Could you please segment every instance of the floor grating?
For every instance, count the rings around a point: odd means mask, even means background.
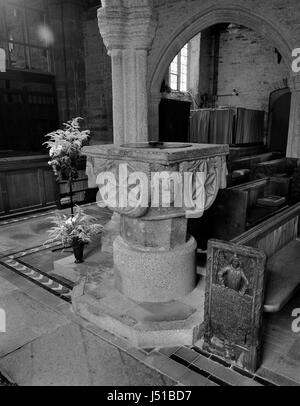
[[[221,358],[211,354],[204,351],[198,347],[184,347],[206,358],[210,362],[215,364],[219,364],[220,368],[225,368],[233,372],[233,371],[241,377],[244,377],[259,384],[263,386],[279,386],[259,376],[232,365],[225,360]],[[220,386],[235,386],[234,383],[230,383],[224,379],[222,379],[214,374],[192,363],[180,356],[175,354],[177,351],[169,356],[169,358],[178,363],[184,366],[188,369],[206,378],[210,381]]]
[[[1,256],[0,255],[0,259],[8,257],[13,259],[18,258],[24,257],[37,252],[44,251],[42,250],[54,249],[61,246],[62,245],[58,242],[53,242],[55,243],[39,245],[35,247],[30,248],[26,250],[21,250],[9,255],[5,254]]]
[[[10,270],[14,272],[51,293],[55,295],[68,302],[71,302],[71,293],[74,286],[71,282],[68,283],[59,279],[53,275],[50,275],[46,273],[32,265],[28,264],[24,262],[25,257],[38,252],[48,250],[58,246],[58,244],[50,244],[32,248],[18,252],[9,256],[0,258],[0,264]]]
[[[0,227],[14,224],[29,220],[51,216],[58,211],[68,211],[71,209],[67,209],[61,210],[57,208],[56,209],[48,210],[42,212],[38,212],[34,214],[27,213],[29,214],[27,215],[21,215],[14,217],[8,218],[3,220],[2,221],[0,217]],[[83,208],[87,208],[96,204],[94,203],[89,203],[81,205]]]

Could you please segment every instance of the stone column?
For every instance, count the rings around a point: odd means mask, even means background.
[[[289,84],[292,93],[291,100],[290,122],[288,140],[287,153],[287,157],[296,158],[300,158],[300,75],[296,75],[291,77]]]
[[[161,99],[161,95],[160,93],[158,94],[152,94],[150,98],[149,107],[149,116],[152,120],[149,120],[149,139],[152,141],[158,141],[159,139],[159,107]]]
[[[112,60],[113,106],[114,144],[119,145],[125,143],[148,141],[148,103],[146,86],[148,49],[150,49],[155,33],[157,23],[153,9],[151,0],[102,0],[102,7],[98,11],[99,29]]]

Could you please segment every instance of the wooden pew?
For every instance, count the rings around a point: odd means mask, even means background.
[[[270,160],[272,161],[262,162],[257,164],[252,167],[251,176],[252,179],[261,179],[266,177],[270,177],[281,174],[282,176],[291,177],[294,171],[297,166],[297,159],[289,158],[280,158],[282,159]]]
[[[284,210],[273,217],[231,240],[231,242],[242,246],[257,248],[266,254],[267,258],[267,264],[266,268],[267,276],[267,286],[264,309],[265,312],[278,312],[288,302],[300,285],[300,241],[298,238],[298,232],[300,209],[300,203],[295,205]]]
[[[229,168],[229,171],[233,171],[241,169],[251,169],[258,164],[277,159],[282,158],[282,154],[279,152],[266,152],[266,153],[255,155],[248,156],[237,159],[232,162]]]
[[[284,196],[288,198],[290,187],[290,182],[288,179],[266,178],[249,182],[245,184],[225,189],[220,191],[213,207],[201,219],[194,222],[191,232],[197,239],[199,233],[200,244],[201,248],[205,248],[205,239],[215,238],[228,241],[241,234],[250,228],[269,218],[278,212],[282,211],[287,206],[285,205],[278,207],[259,207],[257,204],[258,199],[270,195]]]
[[[230,163],[240,158],[242,158],[248,156],[262,154],[266,152],[267,152],[266,147],[262,144],[255,144],[257,145],[244,146],[246,145],[240,146],[230,146],[230,151],[228,159],[229,163]]]
[[[278,152],[269,152],[262,150],[257,152],[253,154],[248,154],[240,157],[232,155],[232,151],[230,149],[230,154],[228,158],[228,169],[229,173],[227,178],[228,186],[233,186],[247,182],[251,180],[251,174],[256,165],[262,163],[266,161],[271,161],[277,159],[282,158],[282,153]]]

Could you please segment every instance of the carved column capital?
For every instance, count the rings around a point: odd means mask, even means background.
[[[147,77],[148,53],[155,35],[157,24],[156,14],[151,0],[102,0],[102,7],[98,11],[98,17],[99,29],[112,60],[113,107],[114,125],[114,142],[117,146],[125,143],[141,141],[148,141],[148,105],[146,81]]]
[[[109,53],[114,49],[141,49],[146,50],[150,49],[155,33],[157,25],[157,18],[152,4],[152,0],[102,0],[102,8],[98,9],[98,17],[99,29]]]

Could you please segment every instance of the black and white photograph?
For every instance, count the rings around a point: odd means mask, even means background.
[[[224,387],[267,388],[300,387],[300,0],[0,0],[0,392],[17,391],[22,387],[99,388],[99,401],[141,405],[199,401],[204,392],[217,393]]]

